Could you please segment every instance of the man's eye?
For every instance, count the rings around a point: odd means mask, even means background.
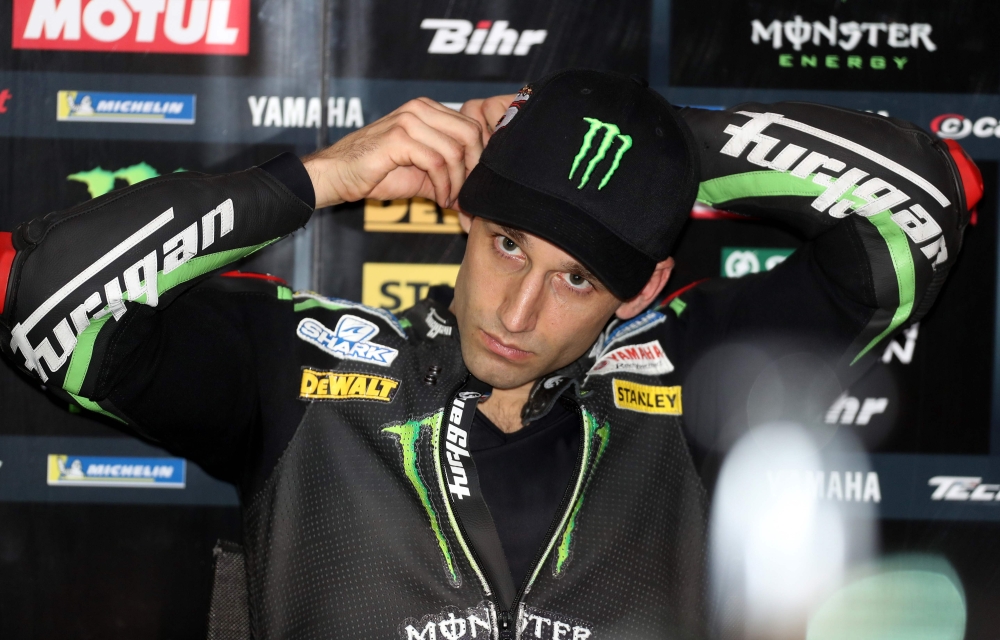
[[[501,249],[506,253],[513,255],[517,255],[520,251],[520,249],[516,243],[509,238],[504,236],[500,236],[499,240],[500,240],[499,244]]]
[[[565,274],[564,278],[567,283],[574,288],[583,290],[589,288],[591,284],[587,279],[578,274]]]

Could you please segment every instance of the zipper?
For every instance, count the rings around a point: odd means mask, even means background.
[[[581,440],[578,448],[577,461],[575,472],[566,487],[559,507],[556,511],[545,538],[547,543],[539,550],[530,572],[525,578],[515,596],[509,611],[504,612],[509,625],[513,625],[511,618],[512,614],[516,612],[524,595],[541,569],[540,565],[544,560],[553,546],[553,538],[562,530],[573,504],[575,495],[578,487],[582,489],[582,476],[586,462],[585,457],[587,448],[588,429],[581,409],[578,403],[573,401],[574,408],[578,417],[581,430]],[[511,627],[507,632],[506,637],[501,630],[501,640],[514,640],[515,634],[515,629]]]
[[[569,514],[577,488],[582,489],[581,477],[585,463],[585,452],[587,448],[587,426],[579,404],[574,401],[574,408],[579,418],[582,436],[578,450],[577,462],[572,482],[567,485],[562,499],[545,537],[546,544],[540,548],[532,565],[532,569],[526,576],[518,590],[509,609],[505,609],[499,601],[498,593],[487,572],[483,571],[481,563],[474,546],[468,543],[468,538],[461,520],[455,517],[459,532],[475,564],[477,572],[481,575],[488,585],[492,595],[491,600],[498,614],[499,640],[514,640],[516,635],[514,615],[525,593],[532,583],[540,569],[540,564],[547,555],[553,546],[553,538],[561,529]],[[442,451],[436,452],[440,459]],[[451,500],[450,496],[445,495],[446,500]],[[440,441],[436,444],[440,447]]]

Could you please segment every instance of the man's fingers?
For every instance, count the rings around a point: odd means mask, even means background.
[[[488,142],[494,131],[496,124],[502,119],[508,108],[515,98],[515,94],[507,94],[484,99],[474,99],[466,101],[461,108],[461,113],[475,119],[482,128],[482,140],[484,145]]]
[[[460,113],[474,119],[481,126],[481,137],[484,147],[488,141],[493,129],[491,123],[487,121],[482,107],[484,102],[484,99],[473,99],[465,102],[460,109]]]
[[[483,148],[482,127],[473,119],[426,98],[410,101],[392,113],[345,137],[333,145],[303,159],[317,195],[317,207],[365,198],[373,193],[394,198],[412,197],[433,190],[433,198],[444,207],[453,206],[466,177],[479,160]],[[396,171],[397,167],[413,169]]]
[[[419,97],[414,100],[420,102],[428,106],[437,110],[447,112],[456,113],[455,110],[450,108],[439,102],[426,97]]]
[[[482,127],[478,121],[446,107],[426,98],[419,98],[404,105],[398,111],[402,113],[411,113],[419,118],[429,126],[456,140],[464,147],[466,168],[467,172],[471,171],[479,161],[483,147]]]
[[[508,94],[506,95],[494,96],[483,101],[481,107],[484,117],[489,124],[489,132],[492,134],[496,125],[503,117],[516,96],[515,94]]]
[[[411,165],[426,173],[434,188],[434,200],[443,207],[449,206],[452,196],[452,182],[449,169],[449,164],[445,157],[435,149],[417,140],[401,127],[397,127],[387,133],[386,149],[392,162],[399,167]],[[457,197],[457,188],[454,193]]]
[[[397,123],[412,139],[434,150],[446,161],[451,187],[451,192],[448,197],[450,206],[450,201],[457,197],[458,192],[467,174],[466,165],[466,150],[460,142],[447,135],[440,130],[427,124],[421,119],[413,114],[404,112],[398,115]]]

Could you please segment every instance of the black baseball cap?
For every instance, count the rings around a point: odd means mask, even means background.
[[[668,257],[696,198],[699,172],[694,138],[672,105],[638,78],[587,70],[564,70],[524,87],[501,120],[479,162],[468,177],[458,197],[461,208],[468,213],[540,236],[574,256],[620,299],[629,299],[638,293],[651,276],[656,263]]]

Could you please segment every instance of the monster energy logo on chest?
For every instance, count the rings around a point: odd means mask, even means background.
[[[582,160],[586,157],[599,130],[603,130],[603,136],[596,153],[587,164],[577,189],[582,189],[588,182],[594,169],[604,158],[616,139],[621,140],[622,144],[618,149],[609,168],[598,185],[598,190],[603,189],[619,167],[621,160],[625,153],[633,145],[631,136],[622,134],[617,125],[606,123],[594,118],[585,117],[583,118],[590,126],[574,159],[569,177],[572,180]]]

